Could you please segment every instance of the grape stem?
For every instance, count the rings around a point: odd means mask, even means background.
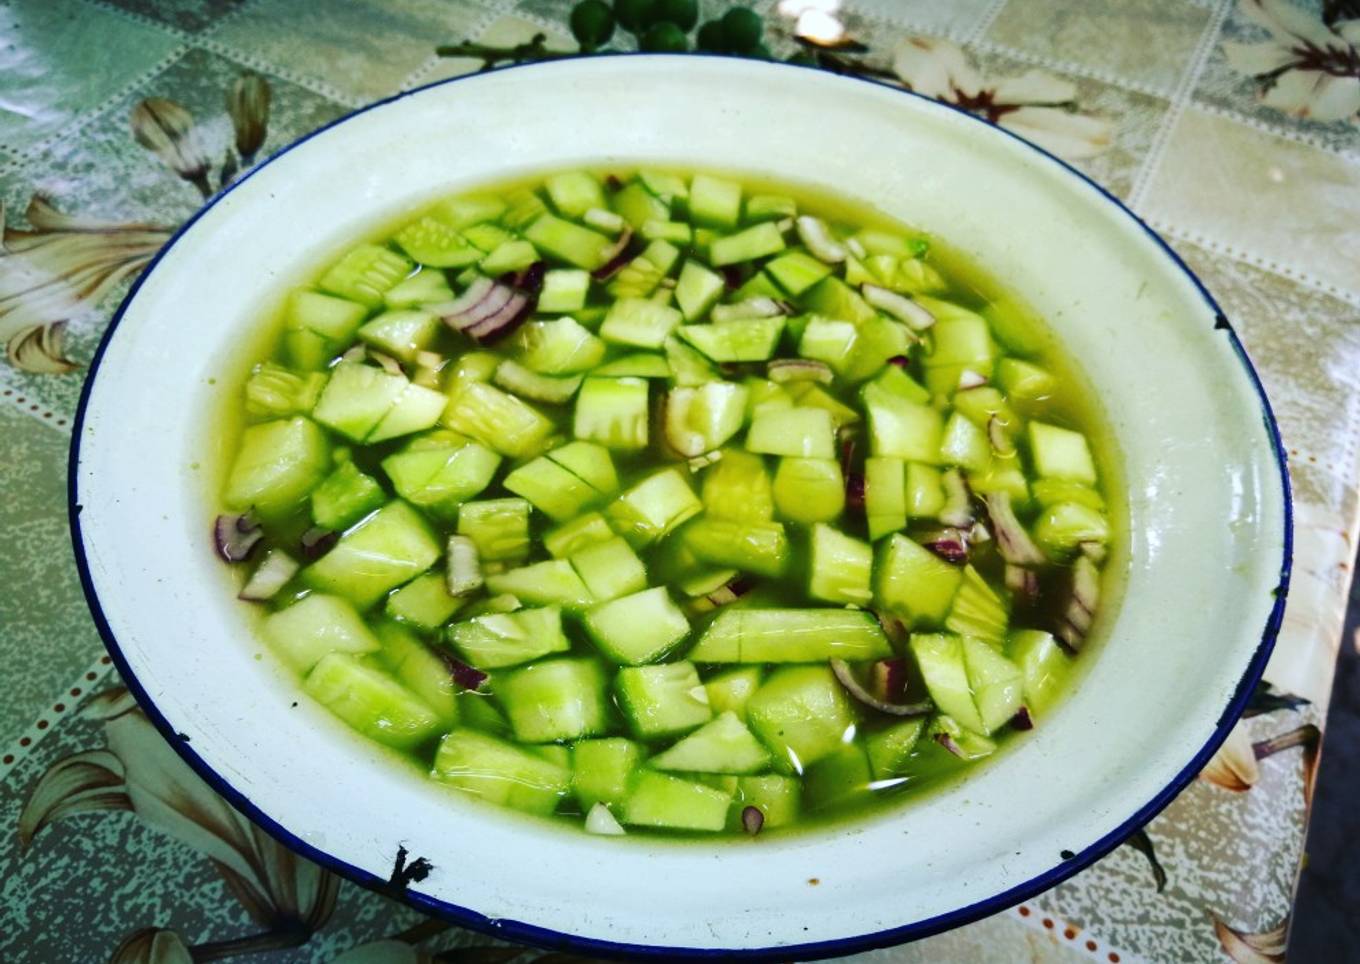
[[[502,62],[522,63],[532,61],[547,61],[579,56],[577,51],[550,51],[545,45],[546,35],[538,32],[527,42],[510,47],[501,47],[478,44],[467,41],[458,44],[437,46],[436,51],[437,56],[454,58],[458,57],[479,59],[483,62],[478,72],[489,71]]]

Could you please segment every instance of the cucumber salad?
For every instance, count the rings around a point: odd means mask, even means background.
[[[972,279],[939,242],[855,208],[723,176],[574,171],[442,200],[378,238],[355,246],[284,298],[271,345],[230,400],[234,436],[213,533],[218,554],[240,571],[240,596],[260,611],[260,636],[316,702],[357,732],[408,757],[438,784],[518,811],[576,821],[593,833],[764,833],[899,800],[992,755],[1014,733],[1043,727],[1093,626],[1112,527],[1110,472],[1072,376],[1041,331]]]

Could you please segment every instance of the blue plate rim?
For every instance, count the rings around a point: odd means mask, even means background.
[[[1283,554],[1274,600],[1257,648],[1208,741],[1160,792],[1110,832],[1047,871],[999,893],[934,917],[861,935],[823,941],[752,948],[679,947],[612,942],[566,933],[526,922],[489,918],[475,911],[391,883],[308,844],[266,814],[204,761],[160,712],[131,669],[103,612],[83,547],[78,486],[80,445],[88,404],[101,361],[119,325],[141,287],[167,253],[197,221],[243,183],[302,144],[355,117],[423,92],[485,75],[474,73],[432,82],[352,110],[283,147],[207,201],[172,234],[135,281],[111,318],[92,358],[75,413],[68,462],[68,514],[76,565],[89,610],[116,669],[149,719],[180,757],[218,794],[287,848],[359,885],[406,902],[424,912],[486,935],[559,951],[586,952],[622,959],[738,959],[754,961],[807,960],[852,954],[921,939],[1003,911],[1053,887],[1099,860],[1161,812],[1200,772],[1227,737],[1264,673],[1282,622],[1292,568],[1294,527],[1290,475],[1279,428],[1261,379],[1230,321],[1201,280],[1169,244],[1118,198],[1068,162],[1012,132],[953,105],[880,80],[833,73],[817,66],[759,61],[769,69],[807,70],[853,83],[866,83],[951,111],[1012,140],[1074,176],[1142,230],[1194,286],[1213,313],[1255,389],[1280,478],[1283,501]],[[581,59],[611,58],[739,60],[718,54],[613,52],[552,62],[515,64],[495,70],[549,69]]]

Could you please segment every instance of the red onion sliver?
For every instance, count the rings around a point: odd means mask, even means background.
[[[830,664],[833,673],[849,695],[864,705],[887,714],[897,716],[914,716],[927,714],[933,709],[933,705],[929,700],[910,704],[891,703],[874,696],[856,679],[850,666],[846,661],[839,659],[831,659]]]
[[[766,373],[770,380],[780,384],[801,381],[812,381],[830,385],[834,379],[834,373],[830,367],[823,362],[815,360],[782,358],[770,360],[767,364]]]
[[[866,488],[865,478],[861,473],[846,473],[846,508],[853,513],[863,514],[865,510]]]
[[[1093,622],[1095,610],[1099,599],[1099,572],[1094,563],[1087,556],[1078,556],[1070,572],[1070,592],[1057,628],[1057,636],[1073,650],[1081,649]]]
[[[300,538],[300,550],[303,557],[310,561],[317,559],[325,554],[335,545],[339,538],[339,533],[319,527],[312,527],[304,532]]]
[[[817,259],[825,263],[832,264],[843,262],[847,256],[846,248],[832,237],[825,223],[815,217],[804,215],[796,219],[796,228],[799,239]]]
[[[450,326],[454,325],[453,319],[464,314],[481,303],[493,290],[495,283],[490,278],[477,277],[461,295],[451,301],[430,306],[431,311],[441,316]]]
[[[764,814],[757,806],[749,805],[742,810],[741,817],[742,826],[747,834],[754,836],[760,832],[764,823]]]
[[[361,363],[365,358],[367,354],[367,350],[365,346],[360,344],[356,344],[346,351],[340,357],[340,361],[348,363]]]
[[[962,759],[966,759],[964,752],[950,734],[943,732],[938,732],[934,734],[934,738],[942,747],[955,756]]]
[[[486,317],[464,330],[469,336],[482,343],[498,340],[511,332],[526,319],[531,310],[529,297],[519,292],[513,292],[502,307],[495,313]]]
[[[1038,576],[1034,571],[1017,565],[1007,564],[1004,571],[1004,583],[1006,587],[1019,600],[1026,602],[1032,602],[1038,596]]]
[[[872,610],[873,614],[879,623],[889,641],[899,650],[909,642],[910,630],[904,622],[896,617],[877,610]]]
[[[446,650],[437,647],[434,651],[443,663],[455,684],[465,690],[478,691],[489,677],[487,673],[474,668],[458,659]]]
[[[743,282],[742,272],[739,266],[735,265],[727,265],[717,268],[723,278],[726,289],[735,289],[740,287]]]
[[[979,373],[971,369],[964,369],[960,374],[958,382],[958,390],[964,391],[983,386],[987,384],[988,379]]]
[[[1025,731],[1034,729],[1034,723],[1027,706],[1021,705],[1011,720],[1011,724],[1016,730]]]
[[[882,659],[874,663],[871,672],[875,696],[887,703],[896,703],[905,691],[906,681],[906,665],[904,659]]]
[[[274,549],[269,551],[254,571],[238,594],[238,598],[246,601],[261,602],[271,599],[278,594],[299,569],[299,564],[280,549]]]
[[[887,288],[867,282],[861,285],[861,292],[868,303],[904,323],[915,332],[923,331],[934,325],[936,320],[934,316],[923,307],[912,300]]]
[[[252,510],[238,515],[225,514],[217,516],[214,523],[214,540],[216,549],[220,557],[228,563],[238,563],[247,559],[263,537],[264,533]]]
[[[998,551],[1007,563],[1020,566],[1040,565],[1046,561],[1046,557],[1033,541],[1024,526],[1020,523],[1013,510],[1010,495],[1004,491],[987,494],[984,499],[996,538]]]
[[[394,358],[386,354],[369,349],[368,356],[379,364],[386,373],[404,377],[405,373],[400,363]]]
[[[924,547],[951,564],[960,565],[967,562],[969,549],[967,537],[959,528],[946,528],[929,537],[922,543]]]
[[[946,500],[945,508],[938,515],[939,520],[945,525],[963,529],[970,528],[974,520],[970,493],[967,484],[957,468],[951,468],[942,474],[941,481],[945,490]]]
[[[909,357],[905,355],[896,355],[887,359],[887,364],[890,364],[900,369],[906,370],[910,366],[911,362]]]
[[[633,260],[633,256],[628,252],[633,236],[632,227],[626,227],[618,236],[613,244],[606,253],[604,263],[592,272],[592,279],[599,281],[607,280],[619,271],[624,265]]]

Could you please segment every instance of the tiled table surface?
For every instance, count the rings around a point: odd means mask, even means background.
[[[563,27],[568,4],[550,0],[360,0],[323,4],[268,0],[0,0],[0,184],[9,253],[0,257],[0,335],[19,356],[0,368],[0,654],[6,693],[0,712],[0,960],[102,961],[178,961],[215,959],[296,944],[263,960],[331,961],[362,944],[346,961],[417,961],[418,954],[471,946],[448,960],[505,960],[489,938],[423,923],[419,914],[297,862],[225,810],[155,739],[121,695],[84,606],[70,558],[64,492],[66,450],[83,368],[63,375],[21,370],[52,365],[31,325],[66,318],[65,354],[86,363],[136,264],[98,245],[84,247],[80,285],[108,280],[94,300],[44,273],[72,266],[60,257],[91,238],[90,225],[59,223],[29,202],[43,195],[61,214],[139,227],[148,250],[201,203],[200,193],[132,138],[128,116],[144,97],[177,100],[197,121],[190,146],[218,160],[233,137],[223,98],[243,70],[259,72],[273,91],[265,153],[378,96],[475,69],[475,62],[435,58],[434,45],[464,39],[515,44],[542,30],[557,48],[574,47]],[[1145,837],[1028,904],[935,939],[866,955],[880,960],[1279,961],[1304,839],[1310,784],[1341,628],[1356,531],[1360,394],[1360,79],[1287,70],[1263,100],[1261,83],[1239,70],[1282,67],[1305,38],[1356,70],[1360,7],[1343,1],[1261,4],[1239,0],[857,0],[836,14],[882,65],[912,37],[917,57],[901,61],[909,75],[960,50],[984,89],[1036,69],[1071,87],[1072,112],[1029,107],[1000,121],[1053,147],[1116,193],[1169,239],[1225,306],[1263,375],[1290,451],[1299,525],[1295,576],[1282,636],[1252,711],[1208,770],[1147,828]],[[774,53],[789,54],[797,7],[835,7],[826,0],[764,0]],[[97,237],[129,238],[105,226]]]

